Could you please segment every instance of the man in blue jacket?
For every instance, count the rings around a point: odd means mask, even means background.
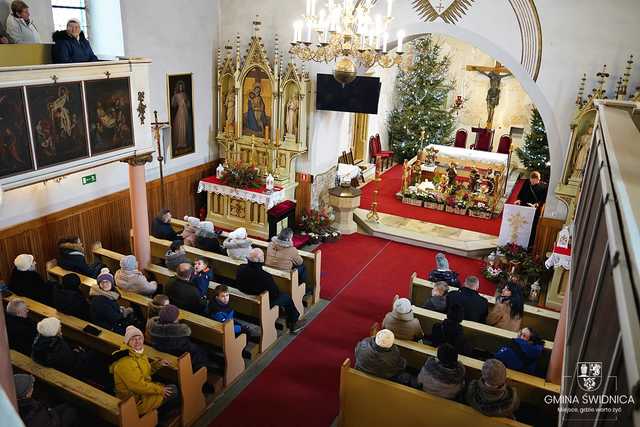
[[[72,19],[67,22],[66,30],[62,31],[57,31],[53,33],[52,37],[55,44],[53,48],[53,63],[69,63],[88,62],[99,61],[92,49],[89,42],[81,30],[79,21]]]

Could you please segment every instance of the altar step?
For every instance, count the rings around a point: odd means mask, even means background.
[[[368,210],[357,208],[354,213],[354,219],[365,232],[376,237],[462,256],[470,258],[482,258],[494,250],[497,245],[497,236],[461,229],[383,213],[379,213],[380,222],[376,223],[367,220]]]

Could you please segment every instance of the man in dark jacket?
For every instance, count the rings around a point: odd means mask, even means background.
[[[192,266],[188,263],[183,263],[178,265],[176,276],[170,279],[165,288],[165,293],[173,304],[181,309],[198,314],[205,314],[206,310],[206,299],[201,298],[197,286],[191,282],[192,270]]]
[[[191,341],[191,331],[189,326],[178,321],[179,315],[179,309],[174,305],[170,304],[163,307],[160,311],[159,316],[149,319],[148,324],[148,331],[153,347],[162,352],[168,353],[176,356],[180,356],[185,353],[189,353],[191,357],[192,367],[196,370],[203,366],[207,366],[209,362],[206,350]]]
[[[89,321],[90,319],[90,313],[89,304],[79,288],[81,283],[79,276],[74,273],[70,273],[63,276],[61,283],[57,284],[54,289],[53,306],[60,312]]]
[[[170,222],[172,217],[171,212],[168,210],[170,209],[162,208],[158,216],[154,218],[151,228],[151,233],[154,237],[167,240],[174,241],[180,239],[176,232],[172,227]]]
[[[90,62],[99,61],[92,49],[89,42],[86,38],[80,27],[80,23],[74,19],[70,19],[67,24],[66,30],[62,31],[57,31],[53,33],[52,38],[55,43],[52,54],[53,63],[69,63]]]
[[[252,295],[258,295],[268,290],[271,307],[277,305],[285,311],[287,321],[287,325],[292,333],[296,333],[304,327],[304,322],[298,321],[300,314],[296,308],[290,295],[280,292],[271,275],[267,272],[263,270],[264,258],[264,254],[262,250],[258,248],[254,248],[249,253],[247,257],[247,264],[240,265],[236,274],[236,287],[243,292]]]
[[[434,347],[438,347],[443,344],[447,343],[453,346],[459,354],[471,354],[472,348],[466,341],[464,337],[464,331],[461,323],[464,319],[464,310],[462,306],[458,304],[453,304],[448,307],[447,318],[440,322],[433,324],[431,332],[431,341]]]
[[[54,408],[50,408],[43,403],[31,397],[34,389],[35,378],[29,374],[14,374],[14,380],[19,414],[26,427],[72,427],[76,425],[78,416],[76,410],[66,403],[59,405]]]
[[[488,312],[488,301],[478,293],[479,285],[479,281],[477,277],[473,276],[468,276],[465,280],[463,287],[458,291],[449,292],[447,295],[447,305],[450,306],[454,304],[458,304],[462,306],[464,310],[464,320],[485,323]]]
[[[14,261],[14,267],[8,285],[10,291],[18,295],[49,305],[51,304],[52,283],[44,281],[40,275],[35,269],[36,264],[33,255],[27,254],[19,254]]]
[[[92,264],[88,264],[85,257],[85,250],[79,237],[74,236],[61,239],[58,244],[59,252],[58,264],[65,269],[94,278],[96,278],[103,266],[98,261]]]
[[[6,311],[6,324],[9,343],[10,348],[26,355],[30,355],[32,350],[32,345],[37,333],[35,324],[28,316],[29,311],[27,305],[22,299],[14,298],[7,304]]]

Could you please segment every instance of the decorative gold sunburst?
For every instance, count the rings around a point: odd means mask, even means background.
[[[455,0],[445,9],[443,11],[440,3],[439,11],[433,6],[430,0],[413,0],[414,7],[422,19],[429,21],[433,21],[441,17],[446,23],[455,24],[460,18],[466,14],[467,10],[471,7],[475,0]]]

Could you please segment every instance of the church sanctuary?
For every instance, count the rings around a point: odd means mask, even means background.
[[[0,427],[578,427],[640,426],[640,0],[0,0]]]

